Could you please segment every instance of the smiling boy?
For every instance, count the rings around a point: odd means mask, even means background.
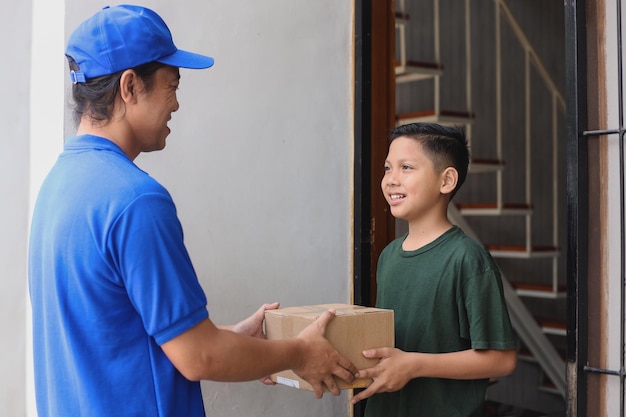
[[[381,187],[393,215],[408,222],[408,233],[390,243],[379,256],[377,274],[377,307],[395,310],[396,348],[372,349],[363,353],[367,357],[380,359],[376,366],[359,372],[359,377],[371,377],[374,381],[369,387],[353,398],[353,404],[368,397],[365,417],[466,417],[483,416],[483,403],[489,377],[503,376],[512,372],[516,365],[516,341],[507,312],[498,267],[483,246],[471,239],[449,221],[447,215],[448,204],[466,178],[469,161],[467,144],[463,130],[429,123],[416,123],[398,127],[392,132]]]

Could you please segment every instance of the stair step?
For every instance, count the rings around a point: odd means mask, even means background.
[[[472,158],[469,166],[468,173],[477,173],[496,172],[503,169],[505,164],[504,161],[499,160],[495,159],[490,159]]]
[[[554,383],[552,381],[546,380],[540,384],[538,389],[544,392],[557,395],[561,395],[561,394]]]
[[[395,61],[395,80],[396,84],[406,83],[409,82],[427,79],[442,75],[443,71],[443,67],[441,64],[425,62],[411,61],[407,61],[403,64],[401,61]]]
[[[522,348],[518,351],[517,356],[518,360],[527,362],[536,363],[538,362],[532,353],[528,348]]]
[[[566,286],[562,285],[554,289],[552,285],[546,284],[515,283],[511,283],[517,294],[521,296],[552,299],[565,298],[567,294]]]
[[[395,19],[396,23],[407,23],[410,18],[409,14],[402,12],[397,11],[395,14]]]
[[[473,123],[474,117],[473,113],[457,111],[441,110],[438,115],[435,110],[428,110],[426,111],[414,112],[402,114],[397,116],[396,121],[397,125],[420,122],[434,122],[446,125],[455,124],[468,124]]]
[[[537,318],[538,323],[544,333],[549,334],[561,336],[567,336],[567,326],[565,322],[558,321],[553,319],[547,319]]]
[[[521,347],[517,353],[517,357],[519,361],[522,361],[530,363],[539,363],[531,351],[526,347]],[[566,355],[565,351],[561,349],[557,349],[557,351],[564,363],[566,360]],[[545,374],[544,373],[544,379],[549,380]]]
[[[493,257],[508,258],[522,258],[526,259],[535,258],[549,258],[558,256],[560,252],[558,248],[553,246],[532,246],[529,250],[525,245],[485,245]]]
[[[459,203],[457,206],[462,214],[468,216],[489,216],[512,215],[528,215],[532,214],[533,208],[531,204],[517,203],[508,203],[502,204],[499,208],[497,203]]]

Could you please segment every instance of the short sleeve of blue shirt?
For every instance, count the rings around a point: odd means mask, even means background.
[[[114,224],[107,241],[113,262],[119,270],[131,302],[141,317],[147,333],[154,337],[157,344],[163,344],[208,317],[206,306],[206,297],[198,282],[193,266],[183,242],[183,231],[176,214],[175,206],[169,195],[160,193],[143,193],[130,203]]]

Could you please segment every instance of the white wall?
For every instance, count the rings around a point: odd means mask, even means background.
[[[20,234],[27,243],[30,215],[32,211],[39,186],[61,150],[63,142],[64,96],[63,82],[56,82],[51,80],[62,80],[65,74],[65,70],[63,53],[64,49],[64,0],[33,0],[29,25],[25,26],[30,32],[30,47],[20,51],[25,62],[30,64],[29,78],[24,85],[30,90],[23,99],[27,105],[18,111],[27,117],[29,128],[28,153],[25,158],[16,160],[27,168],[26,187],[21,192],[26,198],[27,203],[25,212],[26,222],[20,229]],[[26,306],[19,316],[25,323],[25,367],[22,367],[21,374],[26,380],[22,394],[26,399],[26,403],[20,405],[20,409],[10,410],[9,415],[36,416],[32,364],[32,346],[30,312],[30,304],[25,284],[22,300]],[[22,281],[26,282],[26,270]],[[25,415],[21,410],[25,407]]]
[[[165,151],[138,157],[137,163],[164,184],[172,192],[186,235],[186,242],[208,298],[211,318],[220,325],[234,322],[253,312],[260,304],[277,300],[284,306],[332,302],[351,302],[352,230],[352,106],[353,2],[348,0],[268,0],[261,2],[204,0],[171,2],[163,0],[143,2],[163,16],[173,33],[175,43],[181,48],[213,55],[217,62],[211,70],[181,70],[180,109],[171,122],[172,131]],[[312,394],[283,387],[266,387],[259,383],[221,384],[206,382],[203,387],[208,415],[242,416],[339,416],[348,414],[347,395],[314,400]],[[109,2],[70,0],[65,1],[65,37],[81,21]],[[44,9],[64,2],[36,0],[34,8]],[[60,29],[62,18],[44,23],[55,33]],[[24,282],[22,264],[19,281]]]
[[[0,17],[0,47],[4,57],[0,66],[0,79],[4,80],[0,104],[0,125],[2,129],[0,136],[0,193],[2,200],[0,208],[0,335],[0,416],[24,416],[26,412],[25,387],[26,329],[25,325],[26,299],[26,230],[28,219],[28,201],[29,103],[29,81],[30,67],[28,61],[30,42],[30,18],[31,6],[29,2],[3,2]]]

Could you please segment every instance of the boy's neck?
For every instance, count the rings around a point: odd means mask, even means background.
[[[416,250],[434,241],[453,226],[447,218],[447,217],[438,221],[425,221],[409,223],[409,232],[402,244],[402,249],[408,251]]]

